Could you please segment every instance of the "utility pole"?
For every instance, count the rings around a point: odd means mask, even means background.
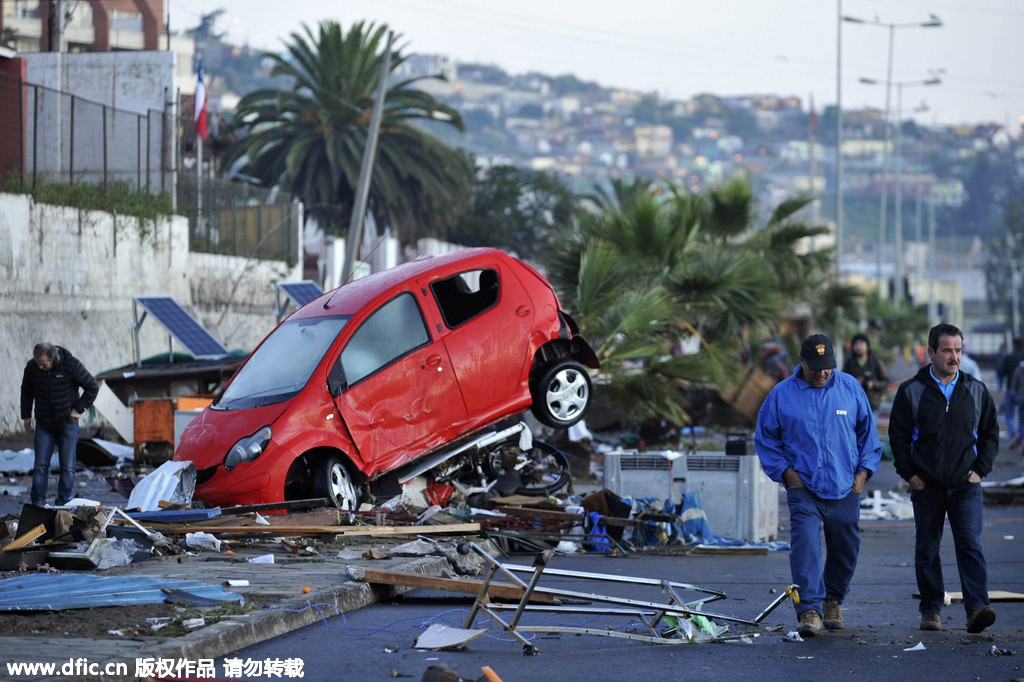
[[[355,257],[361,245],[365,214],[367,209],[368,196],[380,123],[388,82],[388,75],[390,70],[391,50],[394,34],[389,31],[382,61],[377,95],[367,134],[367,141],[357,186],[356,195],[350,222],[342,279],[342,284],[346,283],[352,275]]]

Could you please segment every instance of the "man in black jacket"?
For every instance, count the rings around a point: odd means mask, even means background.
[[[950,324],[939,324],[929,331],[927,354],[931,362],[899,387],[891,412],[888,430],[896,471],[910,485],[916,525],[915,568],[920,597],[921,630],[940,630],[944,590],[940,552],[944,521],[948,518],[953,537],[969,633],[979,633],[996,621],[996,614],[989,604],[986,562],[980,540],[983,521],[982,479],[991,472],[998,449],[999,429],[994,402],[984,383],[959,370],[963,339],[961,330]]]
[[[92,404],[98,394],[98,383],[79,361],[64,348],[47,343],[40,343],[33,348],[33,358],[25,366],[21,390],[21,414],[26,430],[32,430],[32,407],[34,402],[36,423],[34,442],[35,456],[31,494],[32,505],[43,506],[46,499],[50,463],[55,447],[59,455],[60,469],[56,506],[60,506],[72,499],[75,481],[76,449],[79,432],[79,418]]]

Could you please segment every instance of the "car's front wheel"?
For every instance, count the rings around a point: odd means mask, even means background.
[[[332,505],[342,510],[355,511],[359,503],[359,496],[358,489],[349,470],[338,456],[331,455],[321,459],[314,469],[313,483],[316,494],[327,497]]]
[[[581,420],[590,406],[592,395],[592,383],[586,368],[579,362],[572,360],[561,360],[543,369],[539,379],[531,385],[532,401],[532,411],[543,424],[556,428],[566,428]]]

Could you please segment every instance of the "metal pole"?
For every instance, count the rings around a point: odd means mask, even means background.
[[[75,106],[76,98],[73,94],[71,97],[70,116],[70,127],[69,132],[70,136],[69,151],[69,184],[73,184],[74,180],[73,176],[74,162],[75,123]]]
[[[841,279],[842,274],[841,263],[843,245],[843,182],[842,173],[843,123],[842,100],[842,0],[837,0],[837,33],[836,104],[836,261],[837,273]]]
[[[1020,287],[1019,268],[1019,259],[1017,256],[1017,242],[1015,237],[1011,231],[1007,233],[1010,248],[1011,278],[1011,327],[1013,339],[1020,337],[1019,316],[1019,291]]]
[[[903,283],[903,249],[902,216],[902,140],[901,120],[902,100],[902,83],[897,83],[897,101],[895,131],[894,189],[895,195],[895,277],[894,294],[896,308],[901,308],[905,293]]]
[[[107,180],[109,172],[108,163],[108,146],[107,123],[107,106],[102,104],[102,117],[103,133],[102,137],[103,141],[103,180],[102,185],[105,192],[107,188]]]
[[[203,213],[202,190],[202,170],[203,148],[203,137],[197,133],[196,135],[197,143],[197,165],[196,186],[197,204],[196,233],[202,235],[203,227]],[[206,245],[209,246],[209,241]]]
[[[935,291],[935,286],[937,274],[935,259],[935,209],[934,186],[929,191],[928,203],[929,215],[929,245],[928,249],[929,271],[929,295],[928,310],[929,324],[933,325],[940,321],[937,318],[937,305]]]
[[[367,133],[367,141],[356,191],[356,199],[351,216],[342,279],[342,284],[348,281],[352,273],[356,253],[360,247],[376,146],[379,128],[387,87],[387,81],[390,67],[393,32],[389,31],[381,66],[381,71],[376,101]]]
[[[880,298],[884,298],[886,294],[882,275],[887,213],[888,171],[888,151],[890,139],[889,130],[889,120],[893,57],[894,33],[895,25],[889,24],[889,37],[885,107],[883,117],[884,140],[881,178],[882,180],[879,225],[877,263],[878,291]]]

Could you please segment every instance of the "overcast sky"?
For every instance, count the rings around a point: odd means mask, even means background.
[[[216,24],[229,41],[278,52],[292,32],[325,19],[338,20],[345,28],[358,19],[387,24],[399,37],[406,53],[446,53],[458,61],[494,64],[513,74],[538,71],[552,75],[572,74],[607,87],[626,87],[681,100],[703,92],[720,95],[773,94],[813,99],[818,110],[837,101],[837,0],[429,0],[168,0],[172,31],[195,27],[201,15],[222,7],[226,12]],[[901,88],[903,113],[925,124],[998,122],[1016,131],[1024,111],[1024,0],[841,0],[842,15],[889,24],[918,24],[935,14],[944,25],[937,28],[842,23],[842,100],[844,108],[884,107],[889,34],[894,36],[892,111]],[[941,85],[921,86],[934,73],[940,73]],[[876,79],[880,85],[862,85],[860,78]]]

